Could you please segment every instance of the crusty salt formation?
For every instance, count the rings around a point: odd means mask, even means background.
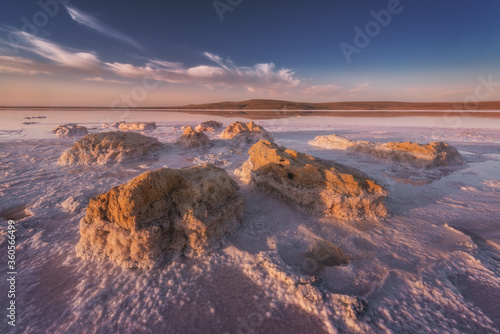
[[[259,187],[274,193],[314,213],[323,214],[345,219],[364,217],[386,216],[387,212],[384,204],[387,191],[381,186],[358,170],[329,161],[323,160],[279,146],[263,139],[251,147],[249,151],[250,157],[240,169],[236,171],[244,181],[253,183]]]
[[[52,133],[56,134],[59,138],[64,138],[78,136],[84,136],[89,133],[88,132],[87,128],[83,126],[79,126],[75,124],[65,124],[59,126],[53,130],[52,129]]]
[[[181,169],[170,169],[164,168],[154,171],[147,172],[90,200],[85,216],[80,223],[80,232],[81,238],[77,246],[77,253],[81,258],[97,260],[107,258],[125,267],[151,268],[161,262],[169,252],[178,252],[190,257],[198,256],[217,246],[225,236],[234,232],[243,218],[245,199],[238,194],[238,186],[225,171],[211,165],[205,165]]]
[[[366,141],[354,141],[335,135],[329,135],[325,136],[317,136],[314,140],[309,142],[311,145],[328,149],[337,149],[344,150],[350,153],[357,153],[366,154],[381,159],[397,163],[400,163],[421,168],[426,168],[447,166],[464,164],[459,153],[455,148],[444,142],[432,142],[428,144],[420,144],[412,142],[400,142],[374,143]]]
[[[261,126],[257,125],[253,121],[248,123],[236,122],[230,125],[221,133],[220,138],[225,139],[233,139],[246,141],[247,143],[254,142],[265,139],[266,140],[273,141],[272,135]]]
[[[88,135],[74,144],[70,150],[63,153],[58,161],[58,165],[102,165],[112,163],[120,163],[140,158],[148,153],[158,149],[161,145],[156,138],[148,137],[137,133],[111,132],[105,132]]]
[[[176,144],[184,148],[189,149],[199,147],[210,147],[213,145],[207,135],[202,132],[195,131],[191,126],[186,126],[182,135],[177,141]]]
[[[212,132],[216,130],[216,129],[220,129],[223,125],[223,123],[215,121],[206,121],[199,124],[195,127],[195,130],[199,132]]]
[[[155,122],[128,122],[120,121],[122,122],[117,122],[110,124],[104,123],[102,124],[103,128],[114,128],[118,129],[122,131],[133,131],[150,130],[154,130],[158,127],[157,126]]]

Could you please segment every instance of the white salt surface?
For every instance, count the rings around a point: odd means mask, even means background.
[[[487,120],[462,121],[462,125],[410,122],[414,127],[402,127],[397,119],[350,119],[307,117],[256,122],[271,132],[278,144],[360,169],[390,190],[387,205],[391,215],[385,219],[348,222],[330,218],[313,217],[279,199],[245,184],[240,191],[247,199],[246,215],[239,230],[227,239],[221,249],[201,259],[177,258],[158,269],[149,271],[127,270],[108,262],[98,263],[83,261],[75,256],[75,247],[79,238],[78,225],[89,199],[144,172],[165,166],[175,168],[212,162],[232,174],[248,157],[245,147],[234,147],[217,137],[221,130],[206,134],[215,142],[212,148],[185,150],[172,144],[182,133],[181,127],[212,119],[223,122],[225,126],[239,119],[173,113],[135,112],[125,117],[98,112],[36,111],[0,111],[0,212],[25,205],[33,215],[17,221],[18,233],[17,327],[13,330],[2,320],[0,332],[37,333],[500,333],[500,131],[500,125]],[[59,139],[49,131],[56,125],[70,122],[88,127],[90,133],[102,131],[101,122],[122,121],[156,121],[159,129],[146,133],[166,144],[157,158],[119,165],[62,167],[55,164],[62,152],[69,149],[77,139]],[[445,141],[459,149],[466,165],[445,169],[419,170],[333,150],[314,148],[307,143],[317,136],[333,133],[352,139],[382,142],[399,140],[420,142]],[[341,247],[351,260],[347,265],[333,267],[323,266],[305,255],[318,238]],[[0,217],[0,272],[7,273],[6,220]],[[0,280],[0,310],[7,308],[7,282]],[[47,115],[35,125],[21,125],[25,116]]]

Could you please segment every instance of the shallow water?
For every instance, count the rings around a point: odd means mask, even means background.
[[[161,124],[177,124],[184,122],[192,122],[196,123],[212,119],[219,121],[227,121],[246,120],[241,117],[224,117],[199,114],[190,114],[181,112],[154,110],[142,110],[138,109],[128,110],[93,109],[80,110],[76,108],[60,109],[42,109],[0,109],[0,138],[53,138],[50,131],[59,125],[69,123],[75,123],[91,128],[101,128],[101,123],[110,123],[120,121],[155,121]],[[273,126],[287,126],[287,128],[298,129],[302,131],[309,129],[317,130],[337,125],[362,127],[369,126],[386,127],[390,126],[405,127],[421,127],[467,129],[500,129],[500,118],[492,119],[483,118],[457,117],[450,118],[444,117],[417,117],[371,118],[351,117],[347,118],[337,117],[295,117],[261,121],[261,123]],[[46,116],[42,119],[25,119],[29,117],[37,117]],[[34,122],[35,124],[26,125],[25,122]]]

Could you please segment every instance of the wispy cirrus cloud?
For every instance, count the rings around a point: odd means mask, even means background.
[[[45,68],[50,67],[51,71],[57,71],[58,68],[53,65],[58,65],[62,67],[86,71],[94,72],[102,70],[102,63],[97,57],[95,53],[76,50],[64,47],[50,41],[22,31],[12,29],[10,32],[15,37],[20,44],[12,45],[8,42],[3,41],[3,43],[34,54],[52,62],[52,66],[32,60],[30,66],[34,66],[35,62],[39,68]],[[16,57],[20,62],[19,66],[23,65],[28,67],[28,58]]]
[[[67,49],[49,41],[21,31],[19,34],[30,46],[29,50],[41,56],[58,64],[65,66],[84,70],[95,71],[99,70],[101,67],[101,63],[94,52],[84,52]]]
[[[191,67],[187,67],[182,64],[156,60],[148,62],[143,66],[135,66],[130,64],[116,63],[105,63],[116,74],[122,77],[137,78],[142,78],[146,76],[152,77],[157,80],[173,83],[194,83],[212,87],[243,87],[252,92],[258,91],[274,93],[289,88],[297,87],[300,83],[300,80],[294,76],[294,72],[288,69],[276,69],[275,64],[269,63],[257,64],[251,67],[235,65],[232,61],[225,60],[218,56],[208,52],[203,53],[207,59],[215,63],[215,65],[200,65]]]
[[[65,6],[69,14],[74,21],[95,31],[99,33],[119,41],[123,42],[132,46],[140,50],[143,50],[143,47],[137,42],[131,38],[113,28],[110,27],[104,24],[92,16],[82,11],[70,6]]]
[[[284,68],[278,68],[272,63],[262,63],[251,66],[239,66],[214,54],[207,52],[203,53],[207,63],[194,66],[187,66],[181,63],[155,59],[150,60],[141,65],[116,62],[105,62],[99,59],[95,52],[77,50],[69,48],[43,38],[13,29],[12,33],[16,35],[21,44],[16,46],[21,49],[44,59],[43,61],[37,60],[37,57],[31,59],[19,57],[15,59],[5,58],[0,67],[0,72],[24,74],[48,73],[53,74],[70,71],[88,75],[87,81],[98,81],[112,83],[125,83],[122,79],[137,79],[152,78],[161,81],[178,84],[192,84],[212,88],[234,89],[243,88],[251,92],[268,93],[274,95],[284,94],[287,90],[298,88],[302,81],[297,78],[292,70]]]

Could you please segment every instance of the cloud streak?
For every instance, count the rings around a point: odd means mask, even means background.
[[[73,20],[79,24],[87,27],[101,34],[119,41],[123,42],[132,46],[140,50],[143,50],[143,47],[137,42],[131,38],[108,26],[102,23],[98,20],[90,15],[74,8],[75,7],[66,6],[67,11]]]
[[[237,66],[232,62],[210,53],[206,52],[204,54],[207,59],[215,63],[215,65],[199,65],[191,67],[185,67],[183,64],[164,61],[154,60],[147,63],[143,66],[135,66],[131,64],[116,63],[106,63],[109,69],[115,74],[121,77],[134,78],[139,78],[150,77],[159,81],[163,81],[171,83],[196,84],[204,85],[211,88],[216,87],[226,88],[243,87],[252,92],[260,92],[275,93],[288,88],[296,87],[300,84],[300,80],[294,76],[294,72],[288,69],[276,69],[275,64],[269,63],[257,64],[251,67],[243,66]]]
[[[0,73],[20,74],[25,75],[31,75],[43,73],[44,74],[50,74],[51,70],[50,66],[42,66],[38,63],[31,60],[19,57],[7,56],[0,56]]]
[[[84,81],[97,82],[107,83],[126,84],[130,84],[132,83],[128,81],[116,80],[111,79],[107,79],[100,77],[91,77],[83,79]]]
[[[102,64],[94,52],[87,52],[66,48],[50,41],[18,30],[12,30],[11,32],[16,38],[20,44],[12,45],[7,42],[3,42],[3,43],[34,54],[46,59],[52,63],[50,67],[51,72],[57,72],[58,68],[56,65],[66,68],[89,72],[97,72],[102,70]],[[29,65],[33,67],[35,63],[41,68],[47,68],[47,64],[35,61],[36,60],[29,60],[33,63]],[[19,66],[27,65],[28,58],[16,57],[20,60],[25,59],[25,61],[20,61]]]
[[[291,69],[278,68],[272,63],[261,63],[250,66],[240,66],[229,60],[209,52],[202,53],[207,62],[192,66],[187,66],[182,63],[156,59],[150,60],[141,65],[116,62],[105,62],[99,59],[95,52],[71,49],[40,37],[28,34],[18,30],[11,31],[22,43],[16,47],[38,56],[33,58],[11,57],[0,55],[0,72],[6,73],[29,74],[45,73],[49,74],[74,73],[87,76],[86,81],[91,81],[121,84],[125,83],[124,79],[143,79],[148,78],[175,84],[197,85],[213,89],[243,89],[249,92],[273,95],[284,95],[307,88]],[[310,95],[329,95],[339,88],[333,84],[323,86],[313,86],[305,91]]]

